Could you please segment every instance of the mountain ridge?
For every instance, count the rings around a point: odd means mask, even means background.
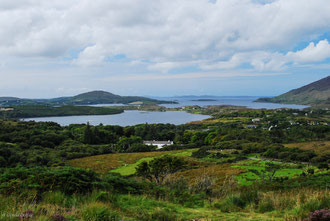
[[[315,106],[330,106],[330,76],[326,77],[296,89],[290,90],[290,91],[275,97],[269,98],[260,98],[255,101],[257,102],[265,102],[280,103],[295,104],[299,104]]]
[[[144,104],[157,104],[172,103],[172,102],[153,99],[140,96],[123,96],[117,95],[106,91],[98,90],[82,93],[74,96],[66,97],[60,97],[48,99],[31,99],[12,97],[0,97],[0,106],[7,106],[30,105],[46,105],[50,106],[75,105],[85,105],[106,104],[117,104],[115,103],[129,104],[135,102],[141,102]]]

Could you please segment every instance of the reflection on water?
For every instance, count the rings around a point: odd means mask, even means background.
[[[168,123],[177,125],[182,124],[192,121],[197,121],[209,118],[209,116],[204,115],[192,114],[180,111],[153,112],[143,111],[128,110],[121,114],[109,115],[93,115],[75,116],[53,117],[33,118],[23,119],[27,121],[29,120],[40,121],[51,121],[56,122],[63,126],[71,124],[81,124],[89,122],[92,125],[98,125],[101,123],[105,125],[115,125],[126,126],[139,124],[150,123]]]

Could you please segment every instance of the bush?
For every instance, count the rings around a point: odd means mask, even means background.
[[[75,168],[68,167],[56,168],[39,167],[31,168],[27,168],[20,166],[14,168],[8,168],[4,170],[2,174],[0,174],[0,192],[6,194],[16,193],[20,193],[26,191],[36,190],[40,193],[48,191],[60,191],[65,194],[82,193],[91,192],[93,188],[99,186],[101,181],[98,175],[94,171]]]
[[[236,196],[231,196],[227,198],[224,201],[213,204],[215,205],[213,206],[219,209],[223,212],[235,212],[239,211],[246,206],[246,202],[243,201],[243,200]]]
[[[143,185],[147,185],[148,184],[139,183],[136,181],[132,179],[128,179],[124,177],[119,174],[115,173],[108,173],[103,179],[105,186],[106,184],[106,189],[108,189],[112,191],[112,192],[123,193],[134,193],[132,194],[142,193],[144,189],[145,189]]]
[[[320,209],[322,210],[317,210],[313,212],[311,212],[308,219],[304,219],[304,220],[309,221],[325,221],[330,220],[330,210],[326,209]]]
[[[329,168],[329,167],[328,163],[320,163],[316,166],[320,169],[324,169],[328,170]]]
[[[254,190],[255,191],[247,191],[241,192],[239,198],[244,202],[247,204],[253,204],[253,203],[257,205],[259,202],[259,195],[258,191]]]
[[[192,157],[198,158],[202,158],[206,157],[210,154],[209,149],[210,148],[204,147],[201,148],[196,151],[192,152]]]
[[[51,220],[56,221],[66,221],[67,219],[61,214],[56,214],[52,216],[51,219]]]
[[[259,203],[258,208],[258,212],[263,213],[273,211],[275,209],[273,203],[271,199],[267,198],[263,200]]]

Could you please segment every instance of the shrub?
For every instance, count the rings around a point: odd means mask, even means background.
[[[192,152],[192,157],[198,158],[202,158],[206,157],[210,154],[209,149],[208,147],[203,147],[201,148],[196,151]]]
[[[223,212],[235,212],[239,211],[246,206],[246,202],[243,201],[243,200],[236,196],[231,196],[227,198],[224,201],[213,204],[215,205],[213,206],[219,209]]]
[[[329,167],[328,163],[320,163],[316,166],[320,169],[327,169],[328,171]]]
[[[56,168],[39,167],[31,168],[27,168],[19,166],[15,168],[7,168],[0,176],[0,192],[7,194],[24,192],[25,191],[36,190],[40,193],[47,191],[54,191],[58,190],[66,194],[81,193],[91,192],[93,188],[99,186],[101,181],[98,175],[94,172],[90,170],[81,169],[68,167]]]
[[[274,206],[272,200],[268,198],[266,198],[260,202],[258,206],[258,212],[265,213],[265,212],[269,212],[274,210]]]
[[[50,218],[54,221],[66,221],[67,219],[61,214],[56,214],[54,215]]]
[[[132,179],[128,179],[124,177],[119,174],[115,173],[109,173],[103,178],[104,184],[105,185],[107,186],[105,187],[113,192],[122,193],[132,193],[137,194],[135,193],[140,193],[145,189],[143,183],[140,183]]]
[[[253,204],[251,203],[258,204],[259,202],[259,195],[258,191],[254,190],[255,191],[245,191],[240,193],[239,198],[244,202],[248,204]]]
[[[325,221],[330,220],[330,210],[326,209],[320,209],[322,210],[317,210],[313,212],[310,213],[309,218],[303,220],[310,221]]]

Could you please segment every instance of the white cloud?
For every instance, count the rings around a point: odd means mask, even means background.
[[[122,76],[113,76],[107,77],[102,80],[112,82],[115,81],[144,81],[165,80],[190,79],[211,79],[237,77],[247,77],[268,76],[272,76],[285,75],[289,74],[285,72],[269,73],[252,72],[241,70],[239,71],[216,72],[201,72],[191,73],[177,74],[163,75],[155,74],[151,74],[135,75],[137,74]]]
[[[330,45],[327,39],[318,42],[316,45],[312,42],[305,48],[302,50],[295,52],[289,52],[287,55],[288,58],[292,59],[292,61],[299,63],[317,62],[321,61],[330,57]]]
[[[234,54],[230,59],[223,61],[216,62],[203,64],[199,67],[206,70],[219,69],[233,69],[239,67],[244,64],[248,64],[252,66],[257,70],[262,71],[276,71],[283,70],[289,63],[293,63],[298,64],[316,62],[320,62],[330,57],[330,45],[327,39],[318,42],[316,45],[312,42],[305,48],[296,52],[290,51],[285,54],[280,53],[276,52],[256,51],[239,53]]]
[[[315,45],[311,43],[305,50],[285,55],[276,52],[292,50],[301,41],[312,41],[330,29],[330,5],[328,0],[230,0],[223,1],[193,0],[170,1],[166,0],[149,1],[145,0],[61,0],[53,1],[31,0],[21,0],[17,1],[0,1],[0,58],[13,57],[45,57],[58,59],[67,56],[71,50],[80,51],[73,63],[85,67],[104,64],[107,58],[122,54],[137,63],[141,62],[148,66],[147,69],[165,72],[172,69],[194,65],[206,70],[219,69],[231,69],[247,63],[258,70],[280,70],[288,64],[287,59],[298,63],[319,60],[328,56],[329,44],[323,41]]]

